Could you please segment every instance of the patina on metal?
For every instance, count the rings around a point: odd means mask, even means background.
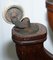
[[[19,20],[19,22],[22,18],[24,14],[23,13],[23,9],[22,8],[18,6],[18,7],[14,5],[12,6],[6,10],[5,17],[5,19],[9,22],[14,24],[15,21]],[[12,22],[13,20],[14,18],[14,22]]]
[[[27,34],[30,33],[28,34],[32,33],[37,32],[39,29],[38,25],[35,25],[34,27],[34,25],[30,23],[30,19],[28,17],[24,17],[23,19],[23,10],[19,7],[15,6],[11,6],[13,7],[10,7],[7,11],[5,15],[5,17],[8,21],[9,22],[10,22],[16,26],[20,31],[19,32],[23,34]]]

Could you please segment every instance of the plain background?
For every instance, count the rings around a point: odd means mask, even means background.
[[[44,44],[44,46],[49,52],[53,54],[53,33],[48,24],[47,16],[47,12],[46,7],[45,0],[0,0],[0,60],[17,60],[18,59],[16,54],[15,45],[12,40],[11,37],[11,30],[14,25],[6,23],[4,20],[4,19],[3,15],[5,11],[4,11],[6,8],[7,7],[10,5],[10,6],[16,4],[14,5],[18,5],[22,7],[24,11],[24,18],[26,16],[30,18],[30,21],[36,23],[40,23],[46,26],[47,28],[47,39]]]

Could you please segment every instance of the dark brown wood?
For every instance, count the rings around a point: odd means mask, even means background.
[[[12,38],[15,43],[17,55],[19,58],[19,60],[53,60],[53,55],[46,50],[43,45],[43,44],[47,37],[47,31],[45,26],[41,24],[37,23],[34,25],[34,23],[30,23],[35,26],[36,25],[38,25],[39,29],[37,32],[32,33],[28,34],[30,33],[24,34],[23,34],[19,32],[21,30],[15,27],[13,27],[12,32]],[[35,28],[34,27],[34,29],[35,29]],[[23,31],[23,33],[24,33],[24,32]]]
[[[47,10],[48,20],[49,24],[53,31],[53,0],[46,0],[46,6]]]

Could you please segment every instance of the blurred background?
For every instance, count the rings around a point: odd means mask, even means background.
[[[12,32],[11,34],[12,30],[11,32],[12,29],[14,25],[13,24],[9,24],[4,21],[5,20],[4,17],[5,9],[8,9],[6,8],[12,5],[17,5],[22,7],[24,11],[24,16],[22,17],[29,17],[31,22],[32,24],[32,22],[35,23],[40,23],[46,26],[47,28],[47,39],[44,43],[44,47],[52,54],[53,54],[53,33],[48,23],[47,14],[46,5],[45,0],[0,0],[0,60],[18,60],[16,53],[15,46],[14,41],[13,43],[11,36],[12,36]]]

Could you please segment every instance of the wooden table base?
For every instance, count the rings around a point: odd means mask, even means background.
[[[48,21],[50,26],[53,32],[53,0],[46,0],[46,5],[47,11]]]

